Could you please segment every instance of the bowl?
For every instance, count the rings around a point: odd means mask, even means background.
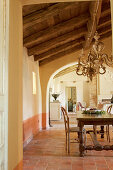
[[[57,93],[53,94],[52,95],[52,96],[56,101],[57,97],[61,94],[55,94]]]

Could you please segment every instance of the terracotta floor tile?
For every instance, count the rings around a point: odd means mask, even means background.
[[[84,162],[84,167],[87,166],[95,166],[95,162],[94,161],[92,162]]]
[[[97,169],[96,166],[84,166],[83,169],[86,170],[96,170]]]
[[[45,169],[48,170],[59,170],[59,168],[54,166],[49,166]]]
[[[70,146],[70,154],[68,154],[65,150],[65,138],[64,125],[60,122],[54,122],[53,127],[48,130],[44,130],[39,132],[29,144],[24,148],[23,169],[24,170],[109,170],[107,169],[112,170],[113,168],[113,151],[98,151],[100,152],[94,151],[87,151],[87,153],[85,153],[85,157],[79,157],[79,144],[77,143],[71,143]],[[96,135],[99,141],[102,145],[105,145],[109,143],[106,141],[106,134],[104,139],[100,139],[100,135]],[[91,141],[90,135],[87,135],[87,143],[88,145],[92,144],[92,139]],[[74,141],[76,137],[77,139],[77,134],[74,134],[70,136],[72,137]],[[113,139],[113,134],[111,134],[111,139]],[[113,140],[111,140],[111,145],[113,145]],[[112,126],[111,129],[112,127],[111,131],[113,130]]]
[[[84,170],[83,167],[84,166],[72,166],[72,170]]]
[[[111,169],[104,167],[106,168],[102,167],[97,167],[97,170],[109,170]]]

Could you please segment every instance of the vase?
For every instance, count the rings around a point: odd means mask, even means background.
[[[56,101],[57,97],[61,94],[52,94],[52,95]]]

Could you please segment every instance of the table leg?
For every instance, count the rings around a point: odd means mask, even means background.
[[[83,157],[84,155],[84,148],[83,135],[83,125],[80,123],[78,123],[78,125],[80,128],[80,132],[79,137],[80,141],[79,146],[80,156]]]
[[[93,130],[95,135],[97,136],[97,126],[95,125],[93,125]]]
[[[102,138],[104,138],[104,126],[101,126],[101,131],[100,129],[101,137]]]

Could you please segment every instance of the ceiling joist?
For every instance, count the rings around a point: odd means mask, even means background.
[[[81,42],[81,44],[69,49],[70,50],[68,50],[58,53],[57,54],[50,57],[39,62],[39,64],[40,66],[48,63],[55,60],[70,54],[76,52],[82,48],[83,44]]]
[[[39,55],[34,55],[34,59],[35,61],[39,60],[39,61],[47,58],[51,56],[52,55],[54,55],[60,52],[62,52],[66,50],[68,50],[73,47],[74,47],[79,44],[84,42],[85,41],[84,37],[82,37],[80,38],[75,40],[62,45],[52,49],[46,52]]]
[[[101,39],[111,36],[112,32],[111,27],[111,17],[110,0],[94,0],[96,1],[78,2],[63,2],[42,4],[36,5],[32,5],[23,7],[23,19],[24,27],[23,25],[24,38],[23,42],[25,47],[28,49],[28,55],[34,55],[34,60],[36,61],[38,60],[40,66],[48,63],[52,61],[68,55],[69,54],[74,53],[82,48],[88,49],[91,46],[95,31],[97,30],[99,34]]]
[[[86,39],[85,43],[84,48],[88,48],[89,47],[91,43],[97,28],[97,27],[101,13],[101,10],[102,0],[95,0],[97,1],[93,1],[91,2],[89,10],[90,10],[91,19],[89,21],[87,25],[88,31],[87,36],[86,34]]]
[[[23,20],[24,25],[24,29],[28,27],[30,27],[34,25],[44,21],[50,17],[54,17],[53,16],[62,12],[62,10],[66,10],[70,8],[71,6],[72,8],[74,4],[76,7],[79,2],[74,2],[72,3],[60,3],[54,4],[53,2],[53,5],[48,7],[46,10],[44,9],[37,11],[31,14],[24,17]]]
[[[37,45],[43,42],[48,40],[49,39],[55,38],[55,36],[62,34],[60,33],[64,34],[64,33],[72,31],[75,28],[79,28],[79,27],[84,25],[88,20],[89,19],[89,15],[88,13],[85,15],[83,14],[78,17],[73,18],[69,20],[56,25],[49,28],[45,30],[43,30],[39,32],[25,38],[24,41],[24,46],[28,48],[34,46],[32,45],[36,45],[37,43]]]
[[[102,27],[98,29],[97,30],[100,36],[101,33],[101,35],[106,33],[107,32],[111,31],[112,30],[111,25],[108,25],[106,26],[102,28]]]
[[[65,43],[70,42],[68,41],[72,41],[79,38],[79,37],[84,36],[87,30],[86,31],[86,27],[83,27],[79,29],[76,29],[73,31],[58,37],[45,42],[35,46],[32,48],[28,49],[28,53],[30,57],[30,55],[34,55],[38,54],[37,55],[45,52],[51,49],[64,44]]]
[[[56,59],[60,58],[75,52],[82,49],[83,45],[84,44],[79,44],[81,45],[77,45],[76,47],[71,48],[68,50],[58,53],[57,54],[44,59],[39,62],[40,67],[41,66],[55,60]],[[104,33],[102,32],[101,31],[99,35],[101,36],[100,39],[104,39],[107,38],[112,35],[112,31],[109,30],[108,32],[107,29]]]

